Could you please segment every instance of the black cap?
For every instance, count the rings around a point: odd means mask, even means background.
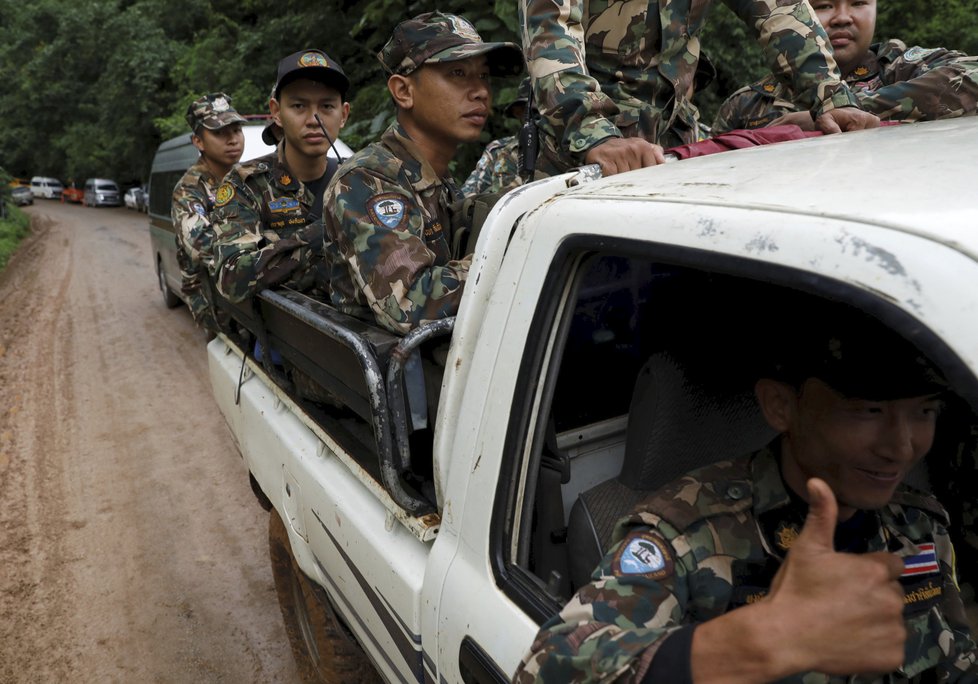
[[[807,316],[779,346],[774,352],[774,362],[770,376],[798,387],[808,378],[817,378],[847,398],[882,401],[940,394],[948,390],[948,382],[925,355],[914,345],[874,318],[853,309],[836,307],[819,312],[806,311]]]
[[[311,49],[294,53],[281,60],[278,65],[277,79],[273,92],[274,98],[278,98],[284,85],[300,78],[304,78],[320,82],[336,89],[344,99],[349,88],[349,81],[338,62],[333,60],[321,50]]]

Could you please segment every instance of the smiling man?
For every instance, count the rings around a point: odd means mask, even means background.
[[[855,95],[861,107],[885,120],[906,121],[942,119],[976,114],[978,110],[978,58],[943,48],[926,49],[916,46],[908,48],[904,42],[896,39],[873,44],[877,12],[877,0],[814,0],[810,3],[827,33],[837,62],[846,82]],[[712,129],[717,134],[740,128],[751,128],[790,123],[811,131],[814,127],[793,90],[770,75],[760,81],[737,91],[722,105]]]
[[[455,314],[472,259],[453,246],[452,204],[462,197],[447,169],[460,143],[477,142],[493,104],[489,75],[516,75],[524,69],[521,50],[512,43],[484,43],[474,27],[462,17],[433,11],[400,23],[378,57],[388,75],[388,88],[397,108],[397,120],[378,141],[351,157],[327,188],[325,225],[327,255],[330,262],[330,292],[332,302],[341,310],[376,322],[395,333],[404,334],[421,323]]]
[[[217,191],[213,218],[215,236],[208,253],[208,263],[220,294],[234,302],[241,301],[268,287],[283,285],[316,296],[325,296],[317,287],[325,267],[322,251],[322,194],[337,167],[337,160],[326,155],[350,114],[346,98],[349,82],[340,65],[321,51],[309,49],[293,54],[280,61],[276,83],[269,105],[273,124],[282,130],[282,138],[275,152],[235,167]]]
[[[834,306],[798,322],[797,333],[785,338],[755,391],[763,416],[781,435],[759,452],[696,470],[651,495],[617,526],[614,545],[592,576],[556,617],[544,624],[514,681],[520,684],[532,682],[786,682],[800,684],[974,682],[978,673],[975,651],[957,584],[946,512],[934,498],[902,483],[931,448],[947,382],[914,347],[875,321],[853,311]]]

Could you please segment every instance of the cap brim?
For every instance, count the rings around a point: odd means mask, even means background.
[[[276,134],[276,130],[281,128],[273,121],[266,125],[262,131],[261,136],[262,139],[265,144],[271,146],[278,146],[279,138]]]
[[[284,76],[276,85],[274,92],[277,99],[280,95],[282,88],[295,80],[306,79],[322,83],[337,90],[344,99],[349,88],[349,81],[346,76],[337,70],[326,67],[312,66],[294,70]]]
[[[426,59],[424,63],[439,63],[455,61],[485,54],[487,58],[491,75],[496,76],[514,76],[522,73],[525,67],[524,57],[521,49],[515,43],[501,42],[494,43],[471,43],[447,48]]]

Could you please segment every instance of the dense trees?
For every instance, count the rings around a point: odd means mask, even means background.
[[[518,41],[516,0],[475,3],[468,0],[329,0],[317,3],[286,0],[92,0],[81,2],[0,0],[0,83],[5,91],[0,101],[0,164],[19,177],[37,174],[82,178],[95,175],[114,177],[123,182],[143,180],[158,142],[187,130],[183,115],[188,103],[201,93],[221,89],[233,95],[235,106],[244,113],[264,113],[278,58],[305,47],[319,47],[342,63],[352,82],[353,117],[342,135],[356,148],[379,135],[393,114],[375,55],[397,21],[434,8],[466,15],[487,39]],[[898,37],[927,46],[945,45],[978,54],[978,0],[880,0],[879,37]],[[718,81],[698,98],[708,121],[721,97],[761,72],[759,52],[738,20],[719,2],[710,18],[704,46],[718,68]],[[513,130],[514,124],[497,115],[484,133],[485,141]],[[480,151],[473,145],[459,156],[459,174],[472,166]],[[497,102],[503,103],[515,93],[516,82],[496,82]]]

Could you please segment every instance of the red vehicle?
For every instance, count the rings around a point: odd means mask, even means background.
[[[62,202],[82,203],[84,196],[84,190],[77,188],[74,183],[71,183],[62,190],[61,199]]]

